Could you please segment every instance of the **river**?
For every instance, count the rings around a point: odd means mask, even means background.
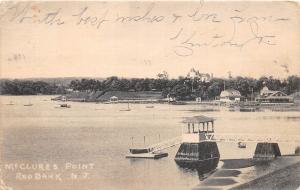
[[[178,167],[174,161],[178,146],[168,149],[169,156],[158,160],[142,159],[138,160],[125,158],[132,143],[136,146],[143,145],[145,136],[146,144],[151,144],[173,138],[181,135],[183,117],[202,115],[215,118],[215,133],[264,134],[272,134],[284,137],[291,135],[300,134],[300,111],[282,112],[263,111],[259,112],[247,112],[229,111],[222,109],[214,112],[202,105],[180,105],[154,104],[154,108],[146,108],[146,104],[130,104],[131,111],[119,111],[127,108],[127,104],[104,104],[69,102],[72,108],[57,108],[59,103],[49,100],[54,96],[0,96],[1,104],[0,153],[0,165],[2,178],[6,185],[16,190],[67,189],[83,190],[104,189],[112,190],[119,189],[176,189],[180,190],[191,189],[198,186],[203,178],[194,171],[184,170]],[[247,142],[247,149],[239,149],[235,143],[218,143],[221,159],[252,158],[256,144]],[[293,143],[279,143],[281,154],[293,154],[297,144]],[[33,106],[23,106],[31,102]],[[15,105],[8,105],[10,102]]]

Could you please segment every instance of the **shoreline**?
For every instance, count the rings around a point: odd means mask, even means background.
[[[248,182],[240,185],[236,187],[232,188],[232,190],[253,189],[297,189],[300,185],[300,161],[296,163],[277,170],[267,174],[263,176]]]
[[[195,187],[194,190],[222,189],[240,190],[249,189],[291,189],[296,190],[300,185],[300,156],[295,154],[291,155],[284,155],[276,159],[269,162],[263,163],[258,163],[254,161],[251,158],[247,159],[226,159],[221,162],[225,163],[207,179],[206,179]]]

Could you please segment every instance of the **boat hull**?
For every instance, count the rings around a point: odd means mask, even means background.
[[[126,155],[126,158],[146,158],[153,159],[157,159],[165,157],[169,156],[168,155],[168,153],[141,153],[139,154],[130,154]]]

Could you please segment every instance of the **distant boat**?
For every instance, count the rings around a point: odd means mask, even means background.
[[[28,104],[24,104],[24,106],[33,106],[33,105],[29,100],[29,103]]]
[[[67,104],[60,104],[59,107],[56,108],[71,108],[71,105]]]
[[[131,110],[129,106],[129,102],[128,105],[127,109],[122,109],[119,111],[131,111]]]
[[[148,106],[145,107],[147,108],[154,108],[154,106],[152,105]]]
[[[246,148],[246,143],[242,142],[238,142],[238,148]]]

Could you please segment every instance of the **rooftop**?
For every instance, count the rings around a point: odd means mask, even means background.
[[[239,91],[234,89],[229,89],[222,91],[220,95],[220,97],[241,97],[241,95]]]
[[[186,123],[202,123],[213,122],[215,119],[201,115],[200,116],[188,117],[187,117],[181,122]]]

